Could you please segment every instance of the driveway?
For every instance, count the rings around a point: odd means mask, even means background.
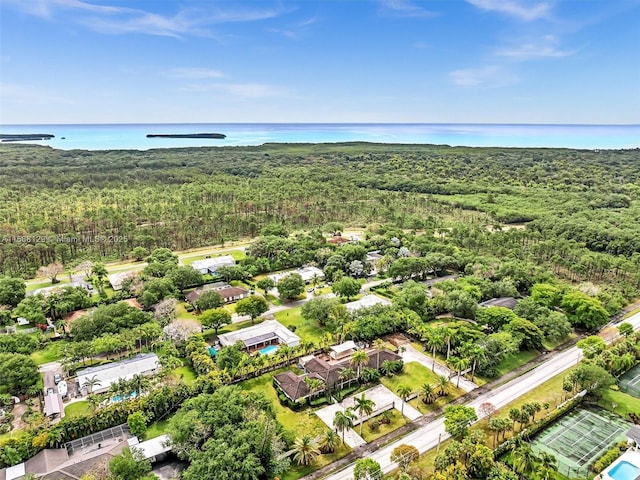
[[[366,398],[375,401],[375,409],[382,407],[391,403],[394,403],[394,408],[400,412],[402,409],[404,415],[412,421],[422,416],[422,414],[412,406],[405,402],[393,392],[383,385],[378,385],[364,392]],[[352,407],[355,404],[354,397],[349,397],[342,402],[343,407],[348,408]],[[361,397],[363,393],[360,393],[354,396]],[[402,406],[404,403],[404,409]]]
[[[328,406],[316,411],[316,414],[327,426],[335,431],[336,429],[333,424],[335,414],[339,411],[343,411],[347,409],[341,404],[337,403]],[[352,429],[346,429],[344,433],[344,440],[346,444],[353,448],[366,444],[366,441],[361,437]],[[342,432],[337,432],[338,434],[342,436]]]

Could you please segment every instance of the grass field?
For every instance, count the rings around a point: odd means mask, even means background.
[[[295,412],[279,403],[276,391],[272,384],[273,380],[273,376],[286,370],[287,369],[279,369],[256,378],[242,382],[238,385],[244,390],[258,392],[262,394],[272,402],[276,412],[276,416],[279,422],[288,430],[298,436],[305,434],[309,434],[318,435],[328,427],[313,412],[310,408],[299,412]]]
[[[541,354],[536,349],[531,351],[521,351],[516,354],[510,355],[503,359],[497,366],[498,376],[497,378],[505,374],[518,368],[539,356]],[[477,385],[481,386],[495,379],[481,376],[482,375],[477,375],[474,381]]]
[[[37,365],[41,365],[47,363],[60,360],[62,358],[61,347],[61,343],[52,342],[48,344],[42,349],[38,351],[31,353],[30,356],[35,362]]]
[[[438,377],[439,376],[418,362],[410,362],[404,365],[403,372],[392,377],[385,376],[381,378],[381,383],[395,393],[399,385],[406,385],[411,386],[414,392],[419,391],[424,384],[430,384],[436,388]],[[448,389],[449,395],[437,398],[432,404],[426,404],[421,400],[421,396],[410,401],[409,404],[423,413],[428,413],[437,409],[464,394],[462,389],[456,388],[455,383],[450,383]]]
[[[159,436],[165,434],[170,419],[165,419],[158,421],[154,422],[149,425],[146,433],[145,434],[145,441]]]
[[[301,307],[294,308],[278,312],[275,314],[275,318],[286,327],[288,327],[292,325],[296,327],[295,333],[303,340],[313,342],[317,344],[321,341],[325,334],[325,330],[314,321],[304,319],[301,314]]]
[[[628,420],[629,413],[635,413],[640,415],[640,399],[623,392],[609,389],[605,391],[602,397],[598,402],[598,405],[605,409],[615,413]]]
[[[370,442],[387,434],[406,424],[408,420],[401,415],[399,411],[395,409],[392,409],[388,412],[391,412],[390,424],[380,424],[375,431],[372,431],[370,427],[373,422],[378,420],[382,417],[380,416],[368,420],[364,423],[362,431],[362,437],[365,441]],[[360,428],[358,425],[355,429],[358,434],[360,433]]]
[[[91,415],[91,409],[90,405],[88,401],[78,401],[80,402],[75,402],[68,405],[64,408],[65,416],[71,418],[86,415]]]
[[[173,375],[176,379],[184,381],[187,384],[191,384],[196,380],[197,376],[195,372],[192,367],[188,366],[184,366],[178,368],[174,370]]]

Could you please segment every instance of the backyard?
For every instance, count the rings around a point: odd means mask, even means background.
[[[275,313],[275,318],[282,324],[287,327],[294,326],[296,335],[298,335],[302,340],[319,344],[325,336],[325,331],[316,321],[304,319],[301,314],[301,307],[297,307]]]

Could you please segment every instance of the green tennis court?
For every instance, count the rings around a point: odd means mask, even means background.
[[[630,370],[620,377],[619,384],[620,390],[633,396],[640,399],[640,364]]]
[[[630,425],[618,417],[604,410],[593,410],[580,408],[573,411],[566,415],[539,434],[532,443],[532,447],[536,452],[545,451],[554,455],[558,461],[559,471],[569,477],[574,477],[586,471],[587,467],[618,441],[623,440]]]

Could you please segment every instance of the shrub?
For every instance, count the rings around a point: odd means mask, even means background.
[[[626,450],[627,446],[626,441],[620,441],[613,447],[604,453],[594,464],[592,468],[595,473],[600,473],[614,461]]]

